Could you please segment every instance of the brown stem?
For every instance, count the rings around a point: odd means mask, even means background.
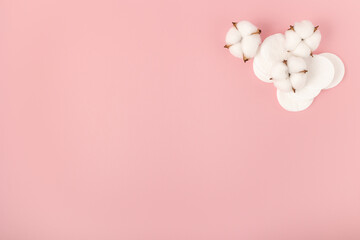
[[[314,32],[318,30],[319,26],[318,24],[314,29]]]
[[[260,34],[261,34],[261,30],[259,29],[256,30],[258,31],[251,33],[251,35]]]
[[[232,22],[233,26],[238,30],[237,26],[237,22]]]
[[[249,59],[250,58],[247,58],[243,53],[243,60],[245,64]]]

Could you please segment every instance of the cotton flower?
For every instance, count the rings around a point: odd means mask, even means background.
[[[314,26],[309,20],[305,20],[300,22],[296,22],[295,24],[290,26],[290,27],[285,33],[285,47],[288,51],[297,56],[304,57],[312,56],[313,51],[317,49],[320,43],[321,39],[321,34],[319,30],[318,31],[318,26],[314,27]]]
[[[256,55],[258,48],[261,42],[261,38],[260,36],[261,30],[256,27],[251,23],[247,21],[242,21],[238,22],[233,22],[233,27],[230,28],[226,35],[226,39],[225,40],[226,44],[224,47],[229,49],[230,53],[234,56],[240,58],[245,62],[252,58]]]
[[[306,63],[304,59],[299,57],[294,56],[290,56],[289,58],[278,63],[273,66],[271,73],[271,80],[273,80],[274,86],[278,89],[285,92],[293,91],[294,92],[301,89],[305,86],[307,79],[306,73],[308,72]]]

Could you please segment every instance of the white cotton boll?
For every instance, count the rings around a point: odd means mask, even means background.
[[[292,56],[288,58],[287,63],[288,68],[290,73],[297,73],[299,72],[307,69],[306,63],[304,59],[300,57],[294,56]]]
[[[260,52],[265,61],[269,61],[276,62],[280,62],[287,58],[288,54],[289,54],[285,48],[285,38],[283,34],[279,33],[280,34],[275,34],[268,37],[264,40],[261,46]]]
[[[294,89],[299,90],[303,88],[306,84],[306,73],[292,73],[290,77],[290,81]]]
[[[318,47],[320,43],[321,39],[321,34],[319,30],[316,30],[310,37],[304,40],[307,45],[308,45],[311,50],[311,51],[315,51]]]
[[[229,48],[230,53],[234,56],[239,58],[243,58],[243,53],[241,43],[236,43],[232,45]]]
[[[274,79],[284,79],[288,78],[289,74],[288,72],[288,68],[284,63],[280,62],[276,64],[275,64],[272,69],[271,72],[271,77]]]
[[[236,27],[240,33],[242,37],[248,36],[258,31],[258,28],[248,21],[241,21],[237,23],[236,22]]]
[[[307,99],[301,99],[297,97],[297,93],[291,92],[285,92],[277,90],[277,98],[279,103],[284,109],[288,111],[295,112],[302,111],[308,108],[312,103],[313,102],[313,98]]]
[[[259,34],[255,34],[253,35],[247,36],[243,38],[242,43],[241,42],[242,46],[243,53],[246,58],[253,58],[256,54],[259,46],[261,42],[261,38]]]
[[[286,92],[294,91],[292,90],[292,86],[290,81],[287,77],[287,79],[274,79],[274,86],[281,91]]]
[[[285,48],[290,51],[296,50],[295,49],[301,41],[302,40],[297,33],[292,30],[289,30],[285,32]]]
[[[304,39],[309,37],[313,34],[314,30],[314,26],[311,22],[307,20],[304,20],[300,22],[296,22],[294,25],[294,30],[300,37],[300,38]]]
[[[292,54],[293,54],[300,57],[306,57],[310,56],[311,52],[311,50],[304,41],[300,42],[299,44],[293,52],[292,50]]]
[[[240,42],[242,37],[241,36],[240,32],[234,27],[230,28],[226,35],[226,37],[225,41],[227,45],[230,45]]]

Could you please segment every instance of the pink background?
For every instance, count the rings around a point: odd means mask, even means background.
[[[360,132],[359,1],[308,0],[299,2],[250,0],[204,1],[61,0],[1,0],[0,8],[0,240],[117,240],[222,239],[267,240],[360,239]],[[343,58],[347,71],[344,81],[336,88],[322,93],[308,110],[300,113],[285,112],[277,102],[274,87],[257,80],[252,71],[252,61],[246,64],[233,57],[223,48],[225,34],[233,21],[248,19],[263,29],[263,37],[283,31],[296,20],[309,19],[320,26],[324,38],[318,52],[332,52]]]

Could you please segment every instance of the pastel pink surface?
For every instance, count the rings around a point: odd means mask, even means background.
[[[249,240],[314,239],[360,239],[360,106],[360,72],[358,60],[360,34],[357,25],[360,19],[358,1],[303,1],[296,6],[288,1],[231,0],[227,1],[190,1],[40,0],[3,0],[0,4],[0,239],[42,240],[189,239],[245,239]],[[245,64],[231,56],[223,47],[225,34],[232,21],[249,19],[263,30],[262,37],[284,31],[292,22],[307,19],[319,25],[323,38],[317,53],[328,52],[337,54],[345,62],[346,72],[344,81],[335,88],[321,93],[308,110],[298,113],[285,112],[277,102],[275,87],[257,80],[252,70],[252,62]]]

